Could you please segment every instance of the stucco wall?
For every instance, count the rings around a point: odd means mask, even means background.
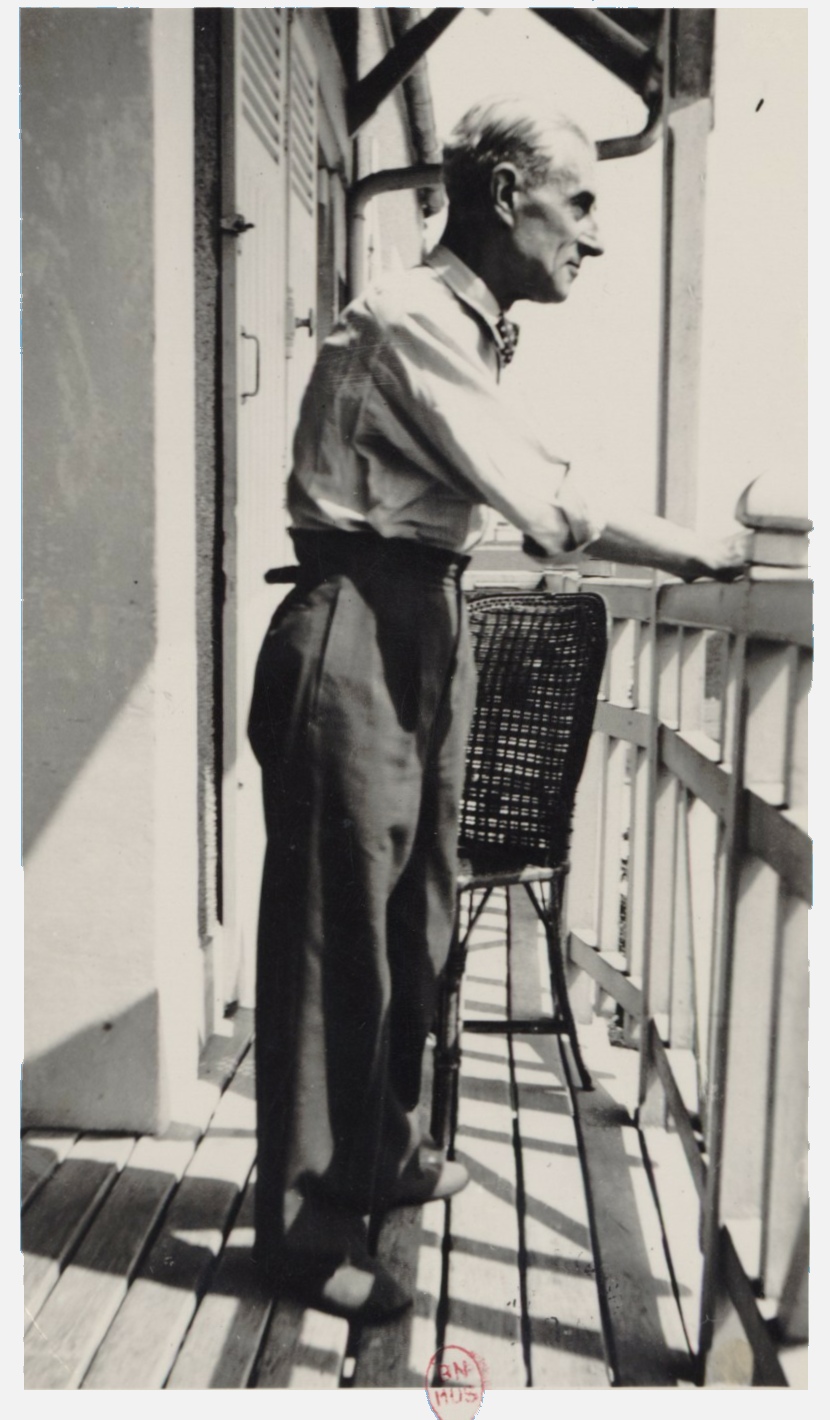
[[[180,1103],[183,1081],[195,1076],[197,1042],[192,1018],[196,913],[193,581],[192,228],[192,48],[188,12],[118,10],[26,10],[22,11],[23,264],[23,824],[26,931],[26,1054],[23,1111],[28,1122],[153,1129]]]

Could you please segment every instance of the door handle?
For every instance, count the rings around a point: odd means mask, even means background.
[[[242,392],[241,399],[243,403],[248,399],[258,395],[260,387],[261,350],[259,337],[253,334],[250,334],[242,327],[241,334],[243,339],[250,340],[255,342],[255,388],[251,391]]]
[[[314,334],[314,309],[310,308],[307,316],[302,318],[294,318],[294,329],[307,328],[311,338]]]

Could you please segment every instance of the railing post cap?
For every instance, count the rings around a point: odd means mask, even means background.
[[[752,481],[741,494],[735,507],[735,518],[747,528],[807,533],[812,529],[812,523],[807,514],[806,497],[806,484],[797,478],[787,479],[773,473],[764,473]]]

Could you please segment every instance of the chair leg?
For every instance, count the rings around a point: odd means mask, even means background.
[[[431,1120],[431,1134],[439,1148],[446,1148],[450,1142],[450,1129],[453,1105],[458,1086],[461,1057],[460,1039],[461,1029],[460,995],[466,958],[467,934],[461,936],[457,911],[451,946],[440,991],[437,1018]]]
[[[582,1056],[576,1027],[570,1003],[561,945],[561,920],[558,882],[550,885],[550,906],[540,914],[543,921],[547,943],[549,967],[556,1011],[560,1014],[565,1032],[570,1041],[581,1085],[586,1091],[593,1090],[593,1082]],[[534,898],[528,886],[529,895]]]

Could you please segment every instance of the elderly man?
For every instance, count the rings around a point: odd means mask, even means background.
[[[448,1196],[466,1184],[466,1170],[432,1150],[417,1121],[422,1057],[452,931],[457,819],[474,682],[460,577],[491,508],[510,520],[546,556],[587,549],[599,556],[650,562],[683,577],[736,574],[745,554],[740,539],[713,543],[658,518],[591,507],[575,475],[503,399],[500,386],[517,334],[505,313],[517,299],[565,301],[585,259],[602,253],[595,211],[595,153],[573,121],[512,100],[478,106],[461,121],[444,153],[449,215],[443,241],[419,268],[384,280],[350,304],[321,350],[302,405],[287,495],[299,570],[296,587],[278,608],[260,654],[250,724],[250,738],[262,768],[268,838],[260,917],[257,1000],[258,1175],[256,1220],[257,1256],[279,1290],[351,1319],[384,1320],[411,1300],[368,1251],[365,1216],[379,1209]]]

